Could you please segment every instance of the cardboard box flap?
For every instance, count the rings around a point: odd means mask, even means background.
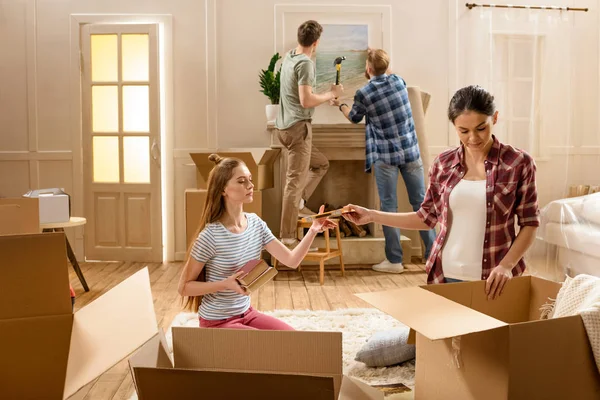
[[[225,158],[232,157],[242,160],[247,166],[253,176],[256,188],[259,189],[265,189],[273,186],[273,165],[281,151],[280,149],[262,148],[242,148],[238,149],[224,149],[207,152],[199,152],[189,153],[196,167],[198,172],[206,184],[210,173],[215,165],[212,161],[208,160],[210,154],[215,153]]]
[[[129,359],[129,365],[133,368],[138,367],[173,368],[173,363],[168,350],[168,345],[163,331],[159,330],[157,334],[149,340],[132,355]]]
[[[562,287],[561,283],[551,281],[532,276],[529,277],[531,286],[529,304],[529,311],[528,320],[533,321],[539,320],[541,316],[541,310],[542,305],[553,302],[551,299],[556,299],[558,293]]]
[[[65,388],[65,399],[131,353],[158,333],[157,324],[154,310],[148,270],[146,267],[131,276],[87,306],[75,313],[71,341]]]
[[[0,235],[25,234],[29,234],[40,233],[39,208],[39,200],[36,198],[7,198],[5,199],[0,199]]]
[[[271,371],[281,373],[293,373],[342,375],[342,332],[259,331],[228,329],[208,329],[173,327],[173,347],[175,368],[190,368],[194,369],[213,368],[224,370],[263,371]]]
[[[0,236],[0,282],[10,282],[10,285],[3,285],[0,291],[0,319],[20,318],[72,314],[72,308],[69,296],[69,284],[66,249],[66,239],[63,232],[41,234]]]
[[[430,339],[437,340],[493,329],[507,325],[506,323],[495,319],[470,308],[418,287],[412,287],[379,292],[363,293],[355,295],[393,317]]]
[[[299,375],[250,373],[246,372],[200,371],[191,370],[146,368],[135,368],[134,372],[138,390],[138,396],[139,400],[188,399],[207,399],[216,400],[249,399],[263,400],[267,399],[320,400],[335,400],[334,385],[332,377],[319,377]]]
[[[342,384],[338,398],[338,400],[384,400],[384,394],[380,391],[356,379],[344,376],[342,380]]]

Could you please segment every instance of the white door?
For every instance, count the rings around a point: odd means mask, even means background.
[[[82,27],[82,116],[85,213],[88,220],[85,235],[85,252],[87,260],[109,260],[162,262],[160,155],[160,121],[157,25],[92,25]]]

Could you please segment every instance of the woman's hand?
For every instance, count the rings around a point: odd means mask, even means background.
[[[248,295],[248,294],[244,288],[240,286],[236,279],[238,277],[244,274],[244,272],[243,271],[239,271],[222,281],[224,282],[223,283],[223,289],[226,290],[230,290],[242,295]]]
[[[330,100],[329,99],[329,103],[332,107],[333,106],[339,107],[341,105],[341,101],[339,99],[335,98]]]
[[[502,294],[505,285],[513,276],[512,272],[512,268],[501,266],[503,265],[499,265],[492,270],[492,271],[486,282],[485,290],[489,300],[495,299]]]
[[[334,228],[337,224],[335,221],[329,219],[324,217],[325,218],[321,218],[314,220],[310,228],[313,232],[318,233],[322,232],[328,229]],[[324,205],[321,205],[318,213],[320,214],[324,212]]]
[[[373,222],[373,217],[371,211],[373,211],[356,205],[349,204],[346,206],[354,211],[342,214],[345,219],[357,225],[364,225]]]

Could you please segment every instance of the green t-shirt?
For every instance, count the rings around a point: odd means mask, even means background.
[[[299,85],[306,85],[313,86],[313,91],[316,85],[315,68],[314,64],[311,59],[304,54],[296,54],[295,49],[287,53],[282,63],[281,71],[280,90],[280,106],[279,113],[275,122],[275,126],[279,129],[287,129],[299,121],[312,119],[311,118],[315,108],[302,108],[299,96]]]

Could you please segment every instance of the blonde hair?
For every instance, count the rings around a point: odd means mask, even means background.
[[[245,165],[240,159],[234,158],[225,158],[221,157],[217,154],[212,154],[207,158],[215,164],[209,175],[207,183],[207,194],[198,227],[193,237],[194,241],[207,224],[217,222],[222,217],[225,212],[225,200],[223,197],[223,193],[228,182],[233,176],[235,168],[241,165]],[[182,297],[183,308],[188,311],[193,312],[197,312],[203,296]],[[204,267],[195,281],[206,282],[206,268]],[[189,245],[186,256],[185,263],[189,260],[194,242],[193,240]]]
[[[373,70],[375,76],[381,75],[385,73],[388,69],[390,62],[389,56],[385,50],[379,49],[375,49],[368,52],[367,61],[369,65]]]

